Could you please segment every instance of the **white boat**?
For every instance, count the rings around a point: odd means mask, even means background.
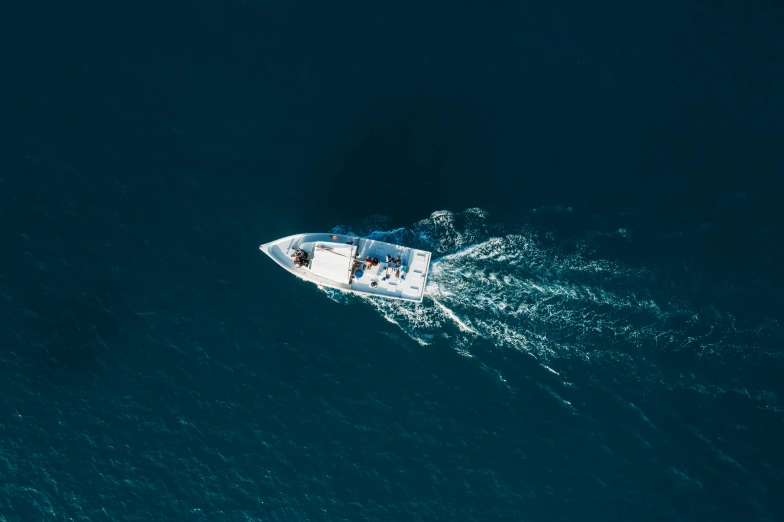
[[[401,246],[385,242],[351,236],[326,233],[306,233],[285,237],[262,245],[258,247],[279,265],[296,276],[321,286],[361,294],[418,302],[422,301],[429,271],[431,252]]]

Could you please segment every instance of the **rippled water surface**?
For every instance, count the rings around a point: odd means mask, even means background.
[[[30,5],[14,13],[1,41],[6,90],[0,108],[0,520],[281,520],[564,520],[774,521],[784,512],[782,305],[781,155],[782,11],[768,4],[610,2],[600,6],[496,1],[481,5],[230,1],[159,5]],[[288,275],[257,250],[258,244],[294,233],[332,229],[432,250],[433,261],[423,303],[415,305],[324,291]]]

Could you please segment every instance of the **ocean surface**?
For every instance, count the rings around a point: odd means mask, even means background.
[[[0,521],[781,521],[784,513],[784,243],[782,205],[784,194],[784,10],[778,2],[622,1],[347,2],[208,0],[185,2],[35,2],[3,6],[0,21]],[[257,246],[288,234],[333,230],[380,238],[433,251],[432,271],[422,305],[374,300],[319,289],[284,273]]]

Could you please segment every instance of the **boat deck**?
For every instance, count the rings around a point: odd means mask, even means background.
[[[281,266],[300,278],[313,282],[319,285],[362,294],[421,302],[428,275],[431,253],[384,242],[352,236],[315,233],[291,236],[263,245],[259,247]],[[346,258],[346,273],[340,275],[341,282],[311,272],[310,268],[314,262],[314,256],[320,255],[317,246],[342,246],[349,244],[357,247],[354,259]],[[308,253],[308,266],[297,267],[294,262],[295,253],[298,248]],[[366,268],[364,261],[367,257],[379,259],[377,265]],[[394,259],[399,256],[401,260],[400,266],[386,262],[387,255]]]

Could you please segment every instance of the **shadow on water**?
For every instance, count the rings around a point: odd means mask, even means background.
[[[325,151],[322,170],[314,175],[305,188],[305,202],[309,209],[317,210],[322,222],[325,214],[330,217],[327,221],[345,222],[360,216],[383,214],[394,216],[394,226],[405,225],[437,208],[456,208],[488,204],[493,197],[492,184],[483,182],[483,172],[492,173],[492,153],[485,122],[481,114],[465,100],[418,97],[399,100],[387,100],[384,105],[368,110],[366,119],[353,124],[355,130],[337,148],[337,152]]]

